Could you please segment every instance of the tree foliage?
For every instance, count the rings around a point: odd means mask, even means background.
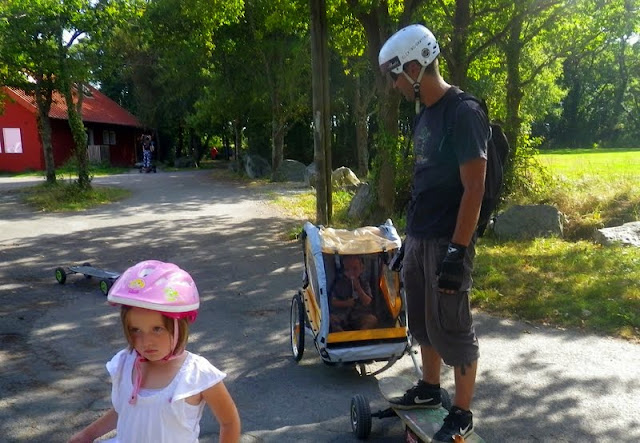
[[[326,5],[329,24],[331,106],[335,168],[346,164],[374,183],[377,195],[376,216],[388,216],[402,205],[411,161],[408,143],[413,112],[378,69],[377,54],[384,41],[397,30],[411,23],[422,23],[432,29],[441,45],[441,69],[447,81],[487,100],[493,118],[502,122],[514,147],[513,183],[523,185],[537,146],[637,146],[640,139],[640,73],[639,12],[635,0],[457,0],[327,0]],[[157,130],[166,152],[201,158],[211,140],[216,139],[240,153],[245,150],[270,156],[275,169],[287,155],[302,160],[312,159],[311,128],[309,10],[307,2],[278,0],[101,0],[7,0],[0,4],[0,74],[3,84],[32,88],[44,116],[50,91],[83,81],[96,81],[106,93],[137,115],[149,128]],[[46,119],[39,125],[46,140]],[[78,43],[65,46],[74,35]]]

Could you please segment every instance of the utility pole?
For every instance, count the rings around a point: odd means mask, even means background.
[[[317,172],[316,185],[316,224],[330,225],[332,213],[332,191],[331,174],[332,170],[331,153],[330,107],[328,57],[328,39],[325,0],[310,0],[311,20],[312,79],[313,102],[314,155]]]

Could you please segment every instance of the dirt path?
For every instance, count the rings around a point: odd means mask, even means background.
[[[32,182],[0,178],[0,442],[64,442],[73,431],[88,423],[109,405],[109,383],[103,363],[123,345],[116,310],[108,305],[94,282],[70,276],[66,286],[57,285],[52,274],[54,267],[87,261],[106,269],[121,271],[133,263],[150,258],[175,262],[192,273],[201,292],[202,308],[190,340],[190,350],[202,354],[228,373],[227,383],[243,419],[243,442],[352,442],[348,413],[350,397],[359,393],[372,400],[372,410],[384,406],[374,379],[360,376],[350,368],[330,368],[321,363],[309,338],[304,359],[298,365],[291,360],[289,346],[289,302],[301,283],[302,255],[298,243],[282,240],[282,232],[293,222],[266,202],[273,191],[217,180],[215,171],[146,174],[129,174],[95,179],[95,183],[131,188],[133,195],[123,202],[76,214],[42,214],[22,206],[10,190]],[[640,442],[640,345],[576,332],[534,327],[475,313],[482,352],[474,411],[477,431],[489,442],[606,442]],[[396,420],[375,421],[371,441],[400,441],[401,430]],[[217,425],[207,411],[202,424],[202,442],[216,441]],[[413,372],[411,360],[406,356],[386,374]],[[443,386],[452,389],[451,371],[445,371]],[[277,192],[297,192],[289,187]]]

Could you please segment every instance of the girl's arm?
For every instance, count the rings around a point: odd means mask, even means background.
[[[220,426],[219,443],[236,443],[240,440],[241,428],[240,418],[234,402],[222,381],[202,392],[202,396],[210,408],[213,414],[216,418]]]
[[[112,407],[101,417],[96,420],[81,431],[77,433],[70,438],[69,443],[84,443],[86,442],[91,443],[96,439],[116,428],[117,425],[118,415]]]

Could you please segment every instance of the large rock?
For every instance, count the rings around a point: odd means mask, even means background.
[[[267,176],[271,173],[271,168],[270,164],[267,160],[260,156],[255,154],[247,154],[244,159],[245,171],[247,175],[251,178],[259,178]]]
[[[305,185],[310,186],[315,188],[316,184],[317,172],[316,163],[312,163],[306,167],[305,170],[304,177],[304,181]]]
[[[278,181],[282,181],[301,182],[305,181],[305,176],[306,166],[302,163],[298,161],[289,159],[285,159],[281,165],[278,169],[274,174],[274,180]]]
[[[640,247],[640,221],[632,222],[626,223],[620,226],[598,229],[594,235],[596,242],[605,245],[622,244],[631,246]]]
[[[361,183],[356,174],[351,171],[348,167],[342,167],[338,168],[332,172],[332,183],[335,189],[356,189]]]
[[[362,183],[358,188],[350,203],[347,214],[349,219],[360,221],[365,220],[369,213],[374,197],[370,185],[366,183]]]
[[[548,205],[517,205],[511,207],[502,213],[497,217],[493,226],[493,231],[498,238],[505,239],[529,239],[539,237],[562,237],[563,233],[563,216],[555,207]]]
[[[361,183],[357,176],[347,167],[342,167],[338,168],[332,172],[332,183],[333,189],[347,189],[355,191]],[[306,167],[304,179],[305,184],[315,188],[317,179],[318,173],[315,163],[312,163]]]

